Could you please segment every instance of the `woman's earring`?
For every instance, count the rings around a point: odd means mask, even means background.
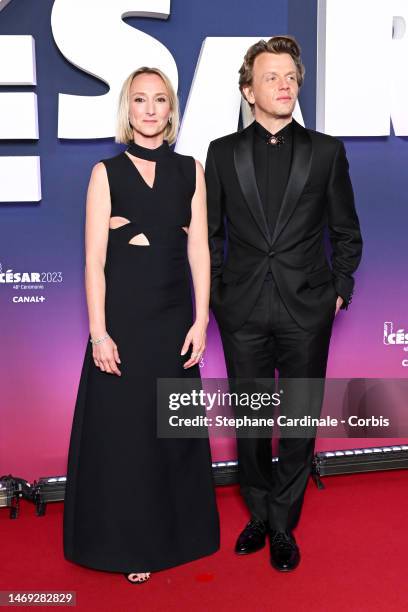
[[[172,122],[172,116],[169,116],[168,122],[171,126]]]

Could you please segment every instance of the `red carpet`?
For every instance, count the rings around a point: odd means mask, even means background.
[[[77,593],[77,611],[116,611],[179,612],[185,610],[199,612],[210,609],[225,611],[254,610],[258,611],[345,612],[385,612],[408,610],[406,576],[408,549],[408,471],[394,471],[360,475],[329,477],[325,479],[326,489],[320,492],[311,481],[307,493],[301,522],[295,534],[300,545],[302,560],[297,570],[289,574],[280,574],[269,566],[267,548],[248,557],[236,557],[232,551],[237,534],[244,525],[247,516],[236,487],[217,488],[222,532],[222,544],[220,552],[207,558],[176,568],[154,574],[148,584],[130,585],[122,575],[90,570],[65,561],[62,554],[62,503],[49,504],[46,517],[36,517],[32,504],[22,503],[20,518],[9,521],[7,509],[0,509],[1,574],[0,590],[71,590]]]

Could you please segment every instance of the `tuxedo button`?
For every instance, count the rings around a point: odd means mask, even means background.
[[[275,256],[276,252],[273,250],[272,250],[268,252],[268,256],[271,258]]]

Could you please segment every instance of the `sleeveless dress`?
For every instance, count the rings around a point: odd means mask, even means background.
[[[91,343],[87,344],[73,419],[68,459],[63,528],[64,555],[66,559],[96,569],[125,573],[161,570],[214,553],[219,547],[219,528],[208,438],[160,438],[156,431],[156,383],[158,377],[167,378],[199,377],[198,365],[184,371],[183,364],[192,354],[180,355],[185,336],[193,321],[190,276],[187,254],[187,236],[182,227],[189,226],[191,218],[191,200],[195,190],[195,162],[193,158],[174,153],[165,142],[153,151],[132,143],[132,153],[142,158],[156,161],[154,185],[150,188],[125,152],[103,161],[107,172],[111,198],[111,217],[122,216],[131,222],[109,232],[105,269],[106,287],[105,310],[107,331],[118,346],[122,376],[102,372],[94,365]],[[142,232],[150,242],[148,246],[129,244],[130,239]]]

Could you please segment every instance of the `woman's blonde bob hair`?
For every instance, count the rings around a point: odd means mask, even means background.
[[[163,81],[166,87],[168,93],[170,105],[170,113],[169,122],[166,127],[164,133],[164,138],[169,144],[173,144],[176,140],[179,126],[179,106],[178,99],[171,82],[167,76],[159,68],[143,66],[132,72],[124,82],[120,93],[118,109],[115,141],[124,144],[128,144],[134,141],[133,129],[129,121],[129,113],[130,91],[134,78],[142,74],[154,74],[160,77]]]

